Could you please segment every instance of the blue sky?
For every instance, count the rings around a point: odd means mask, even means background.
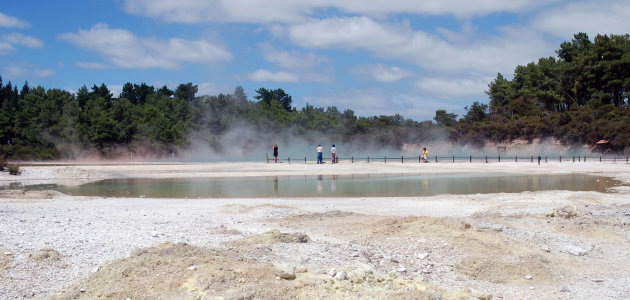
[[[20,87],[27,80],[30,86],[65,89],[73,92],[84,86],[105,83],[117,97],[126,82],[174,88],[179,84],[191,82],[199,86],[199,95],[230,93],[240,84],[252,100],[257,88],[281,88],[293,96],[294,106],[301,108],[307,103],[320,107],[337,106],[340,110],[351,109],[359,116],[400,114],[414,120],[430,120],[439,108],[462,115],[465,107],[476,101],[487,103],[486,87],[500,72],[510,78],[515,67],[555,54],[561,42],[570,41],[575,33],[586,32],[592,38],[597,34],[626,34],[630,25],[630,1],[610,1],[450,0],[433,1],[413,0],[302,0],[206,0],[65,0],[7,1],[0,8],[0,74],[5,84],[10,81]]]

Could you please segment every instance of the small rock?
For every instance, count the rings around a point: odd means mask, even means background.
[[[199,268],[195,265],[192,266],[188,267],[187,266],[186,270],[192,270],[190,271],[195,270]]]
[[[596,278],[591,280],[594,282],[599,283],[604,281],[604,279],[600,278]]]
[[[570,292],[570,291],[569,287],[565,286],[564,285],[560,291],[561,292]]]
[[[422,260],[428,257],[429,255],[429,253],[420,253],[416,254],[417,258],[421,260]]]
[[[327,274],[327,271],[324,269],[320,269],[316,270],[315,274],[318,275],[322,275]]]
[[[577,207],[575,206],[564,206],[556,211],[556,214],[560,217],[567,219],[573,218],[578,216],[577,209]]]
[[[576,256],[584,256],[588,254],[588,252],[587,250],[577,246],[573,245],[567,245],[560,251],[562,252]]]
[[[275,271],[275,275],[280,278],[286,280],[292,280],[296,278],[295,271],[295,267],[291,265],[285,264],[281,264],[277,266],[277,270]]]
[[[346,272],[342,270],[342,271],[337,272],[337,273],[334,277],[335,279],[340,280],[347,280],[348,277]]]
[[[493,298],[492,294],[491,294],[479,287],[467,287],[467,292],[474,298],[482,300],[489,300]]]
[[[336,268],[332,268],[328,273],[328,275],[331,275],[329,276],[334,277],[337,273],[337,272]]]
[[[529,288],[530,290],[534,290],[536,288],[534,286],[530,286]]]
[[[13,254],[10,252],[4,252],[3,254],[8,256]]]
[[[523,277],[527,280],[532,280],[533,277],[530,275],[526,275]]]
[[[151,234],[152,237],[158,237],[159,235],[160,234],[156,231],[152,231]]]
[[[407,271],[407,269],[403,266],[404,267],[400,267],[396,269],[397,272],[402,273],[406,273]]]

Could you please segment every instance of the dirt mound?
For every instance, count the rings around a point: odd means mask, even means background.
[[[282,280],[277,276],[279,267],[266,263],[244,258],[234,252],[217,249],[195,247],[190,245],[165,243],[155,247],[140,249],[127,258],[121,259],[103,267],[87,279],[74,286],[69,293],[58,296],[57,299],[191,299],[344,299],[368,296],[383,299],[469,299],[465,293],[447,293],[426,283],[398,277],[377,275],[368,270],[363,270],[348,268],[345,272],[341,267],[334,275],[327,271],[303,269],[298,272],[293,280]]]
[[[0,277],[4,277],[7,274],[11,267],[13,263],[14,258],[12,253],[8,251],[4,251],[0,252]]]
[[[269,245],[277,243],[305,243],[309,241],[309,237],[305,234],[301,233],[284,233],[277,230],[273,230],[260,234],[248,236],[244,238],[227,243],[233,245],[251,245],[256,244]]]
[[[58,261],[61,257],[61,253],[53,249],[48,248],[44,248],[39,250],[29,253],[28,257],[33,260],[39,263],[52,262]]]
[[[476,256],[470,257],[455,266],[456,271],[460,272],[474,279],[480,280],[484,280],[495,283],[527,284],[538,283],[548,283],[554,280],[553,264],[545,257],[541,255],[531,254],[524,257],[513,257],[509,260],[499,256]]]

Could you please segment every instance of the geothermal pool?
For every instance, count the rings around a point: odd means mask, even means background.
[[[431,196],[443,194],[512,193],[547,190],[591,191],[606,192],[608,188],[621,183],[607,177],[578,174],[548,175],[523,175],[499,173],[456,173],[458,174],[394,175],[302,175],[206,178],[135,179],[116,179],[99,181],[76,186],[48,185],[35,185],[23,187],[27,190],[38,190],[53,189],[69,195],[80,196],[130,197],[167,198],[257,198],[280,197],[398,197]]]

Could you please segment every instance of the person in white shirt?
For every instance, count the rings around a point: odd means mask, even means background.
[[[317,164],[322,164],[323,162],[322,151],[323,153],[323,148],[320,143],[316,148],[317,152]]]
[[[332,163],[336,163],[336,149],[335,144],[332,144],[331,153],[332,159]]]

